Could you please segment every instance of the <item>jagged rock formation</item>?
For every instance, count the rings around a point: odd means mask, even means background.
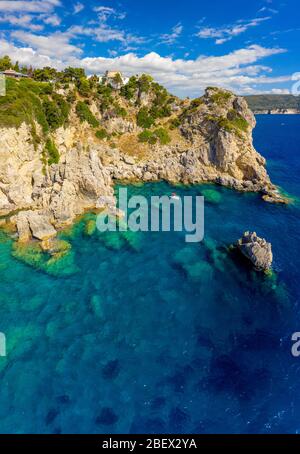
[[[245,232],[242,238],[238,241],[237,246],[244,256],[248,258],[252,263],[257,270],[262,271],[267,271],[271,269],[273,259],[272,248],[271,244],[264,239],[257,236],[256,232],[251,233],[249,232]]]
[[[0,211],[2,215],[18,210],[17,214],[11,216],[10,221],[16,228],[21,241],[32,237],[42,240],[52,237],[57,230],[73,222],[75,218],[86,210],[95,208],[101,196],[113,197],[114,179],[152,181],[165,180],[170,182],[197,183],[206,181],[228,186],[241,191],[259,191],[270,201],[282,201],[266,171],[264,158],[253,149],[252,130],[255,125],[255,119],[244,99],[224,90],[208,88],[203,97],[192,101],[182,101],[174,97],[168,99],[168,117],[157,120],[146,130],[150,140],[144,140],[143,129],[137,120],[140,110],[155,107],[155,94],[151,89],[144,93],[141,89],[133,90],[128,99],[117,92],[113,93],[115,106],[103,111],[94,99],[89,102],[90,110],[105,132],[95,136],[95,129],[86,121],[80,120],[74,104],[71,108],[67,123],[51,133],[51,139],[59,153],[59,162],[45,161],[44,140],[35,140],[36,135],[42,137],[41,125],[35,120],[34,135],[32,124],[24,122],[18,127],[0,127]],[[164,129],[162,139],[157,139],[163,132],[152,129],[158,126]],[[123,112],[126,107],[127,115],[117,115],[116,110]]]

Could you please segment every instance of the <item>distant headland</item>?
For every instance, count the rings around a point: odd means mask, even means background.
[[[253,95],[245,97],[250,108],[255,114],[300,114],[300,96],[289,95],[287,94],[282,95],[280,94],[276,95],[272,94],[264,94],[262,95]]]

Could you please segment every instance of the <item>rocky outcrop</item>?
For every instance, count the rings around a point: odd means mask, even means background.
[[[39,240],[44,240],[52,237],[56,235],[56,231],[50,221],[51,216],[51,212],[47,211],[35,211],[29,210],[27,211],[23,211],[19,213],[11,220],[16,222],[20,242],[21,241],[26,241],[32,237]]]
[[[238,241],[237,246],[243,255],[250,260],[256,269],[260,271],[267,271],[271,269],[273,258],[272,249],[271,244],[264,239],[257,236],[256,232],[245,232],[242,238]]]
[[[0,214],[4,215],[16,210],[20,211],[10,219],[22,241],[32,237],[43,240],[53,236],[57,230],[73,222],[75,218],[86,210],[99,206],[99,199],[105,197],[112,201],[114,180],[119,179],[128,180],[155,181],[162,180],[192,184],[208,181],[243,191],[257,191],[262,193],[269,202],[275,196],[277,202],[281,199],[266,171],[264,158],[255,151],[252,141],[252,130],[255,125],[255,119],[244,99],[222,90],[208,89],[196,108],[187,105],[180,117],[181,124],[169,145],[143,145],[143,154],[138,152],[138,147],[142,147],[138,142],[134,131],[139,128],[130,120],[109,119],[109,130],[115,130],[116,143],[112,144],[106,140],[96,140],[93,130],[85,123],[79,123],[77,118],[71,116],[68,126],[59,128],[52,136],[60,154],[60,163],[44,167],[41,159],[44,143],[34,144],[31,126],[24,123],[20,128],[0,128]],[[117,142],[119,132],[128,138],[128,143],[136,143],[130,152]],[[108,207],[112,211],[111,201]]]

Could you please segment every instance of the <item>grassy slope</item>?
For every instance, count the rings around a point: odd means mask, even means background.
[[[0,127],[19,127],[23,122],[32,125],[34,120],[36,119],[43,129],[45,133],[48,131],[48,127],[40,96],[46,93],[49,89],[49,84],[35,82],[31,80],[27,80],[15,81],[17,80],[7,78],[6,83],[6,96],[0,97]]]

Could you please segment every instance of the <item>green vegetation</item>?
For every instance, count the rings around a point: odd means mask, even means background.
[[[233,109],[229,111],[229,112],[227,117],[214,117],[210,115],[207,116],[205,120],[216,123],[220,129],[230,132],[237,133],[235,134],[242,138],[242,133],[248,132],[249,125],[246,119],[243,117],[236,111]]]
[[[163,128],[157,128],[156,130],[152,131],[145,129],[144,131],[140,133],[138,137],[140,142],[148,143],[153,145],[154,144],[158,141],[163,145],[170,143],[171,139],[167,131]]]
[[[166,144],[170,143],[171,139],[167,132],[164,128],[159,128],[155,130],[154,133],[162,145],[166,145]]]
[[[231,97],[232,96],[230,92],[222,91],[224,90],[219,90],[215,89],[215,93],[211,96],[211,100],[216,104],[219,106],[224,106]]]
[[[95,117],[90,110],[88,106],[85,102],[79,101],[76,105],[76,112],[81,122],[87,121],[94,128],[100,125],[98,121]]]
[[[127,116],[127,112],[126,109],[119,105],[118,102],[115,102],[114,105],[114,112],[116,116],[124,118]]]
[[[120,73],[116,73],[116,75],[115,75],[113,80],[116,85],[119,85],[123,83],[122,77],[121,77]]]
[[[112,87],[108,85],[100,84],[97,89],[97,92],[99,96],[100,102],[100,109],[102,113],[103,113],[109,109],[113,105],[114,101],[113,95],[113,91]]]
[[[12,66],[12,62],[9,56],[6,55],[0,59],[0,71],[4,71],[10,69]]]
[[[138,87],[138,78],[134,76],[133,76],[129,79],[128,83],[121,88],[120,94],[129,101],[135,97],[137,93]]]
[[[43,81],[45,82],[50,81],[58,79],[57,78],[58,73],[56,69],[49,67],[45,67],[41,69],[35,69],[33,73],[33,78],[38,81]]]
[[[170,125],[170,129],[173,130],[177,128],[181,125],[181,122],[179,118],[178,117],[174,117],[176,118],[171,119],[169,123]]]
[[[44,164],[47,162],[49,165],[58,163],[60,158],[59,152],[56,146],[52,140],[53,139],[48,138],[45,145],[43,153],[43,156]]]
[[[200,98],[196,98],[191,101],[189,105],[183,109],[181,116],[180,114],[180,119],[182,119],[186,116],[194,113],[198,111],[199,107],[205,103],[201,97]]]
[[[61,95],[55,93],[52,95],[52,99],[45,98],[43,103],[43,107],[48,125],[51,130],[54,130],[60,127],[65,125],[68,119],[70,109],[68,104]]]
[[[37,133],[36,126],[35,122],[33,122],[31,126],[31,131],[32,143],[33,145],[35,150],[37,150],[38,146],[41,142],[41,139]]]
[[[191,101],[189,109],[193,111],[197,110],[198,107],[204,104],[204,102],[202,98],[200,97],[201,98],[196,98]]]
[[[76,100],[76,91],[74,90],[69,92],[66,98],[66,100],[69,104],[73,104]]]
[[[171,96],[165,88],[152,80],[154,79],[148,75],[144,74],[138,78],[139,77],[134,76],[131,77],[126,85],[122,87],[120,92],[122,96],[129,100],[135,99],[137,106],[140,102],[140,96],[144,93],[151,93],[153,96],[153,100],[147,113],[144,107],[141,109],[140,118],[140,126],[147,128],[151,126],[150,123],[154,124],[154,119],[167,117],[171,115],[171,109],[170,104],[176,99]]]
[[[139,111],[137,115],[137,125],[145,129],[147,129],[151,127],[155,122],[155,118],[152,116],[151,115],[146,107],[142,107]]]
[[[102,129],[97,130],[95,134],[95,135],[98,139],[102,140],[109,137],[109,135],[106,130],[105,128],[100,128]]]
[[[87,77],[83,68],[80,68],[66,67],[63,72],[59,74],[59,80],[63,82],[72,82],[79,83],[81,79]]]
[[[145,143],[154,144],[157,142],[157,138],[152,131],[146,129],[138,135],[139,141]]]
[[[82,97],[88,97],[91,95],[92,89],[91,91],[91,86],[89,82],[89,80],[84,77],[80,78],[77,84],[77,88],[79,93]]]
[[[6,55],[1,58],[0,59],[0,71],[4,71],[10,69],[12,69],[18,72],[25,73],[30,73],[32,72],[32,68],[22,67],[20,67],[18,62],[17,60],[14,64],[11,59],[8,55]]]
[[[24,121],[27,124],[32,125],[35,119],[41,126],[45,134],[49,128],[46,118],[42,103],[39,94],[43,94],[44,88],[44,84],[38,82],[33,92],[32,88],[34,81],[26,80],[17,81],[13,79],[6,79],[6,96],[0,97],[0,126],[13,127],[19,128]]]
[[[249,125],[246,119],[239,114],[236,110],[232,109],[233,110],[230,110],[228,114],[228,118],[233,126],[237,129],[244,132],[247,132],[248,130]]]

